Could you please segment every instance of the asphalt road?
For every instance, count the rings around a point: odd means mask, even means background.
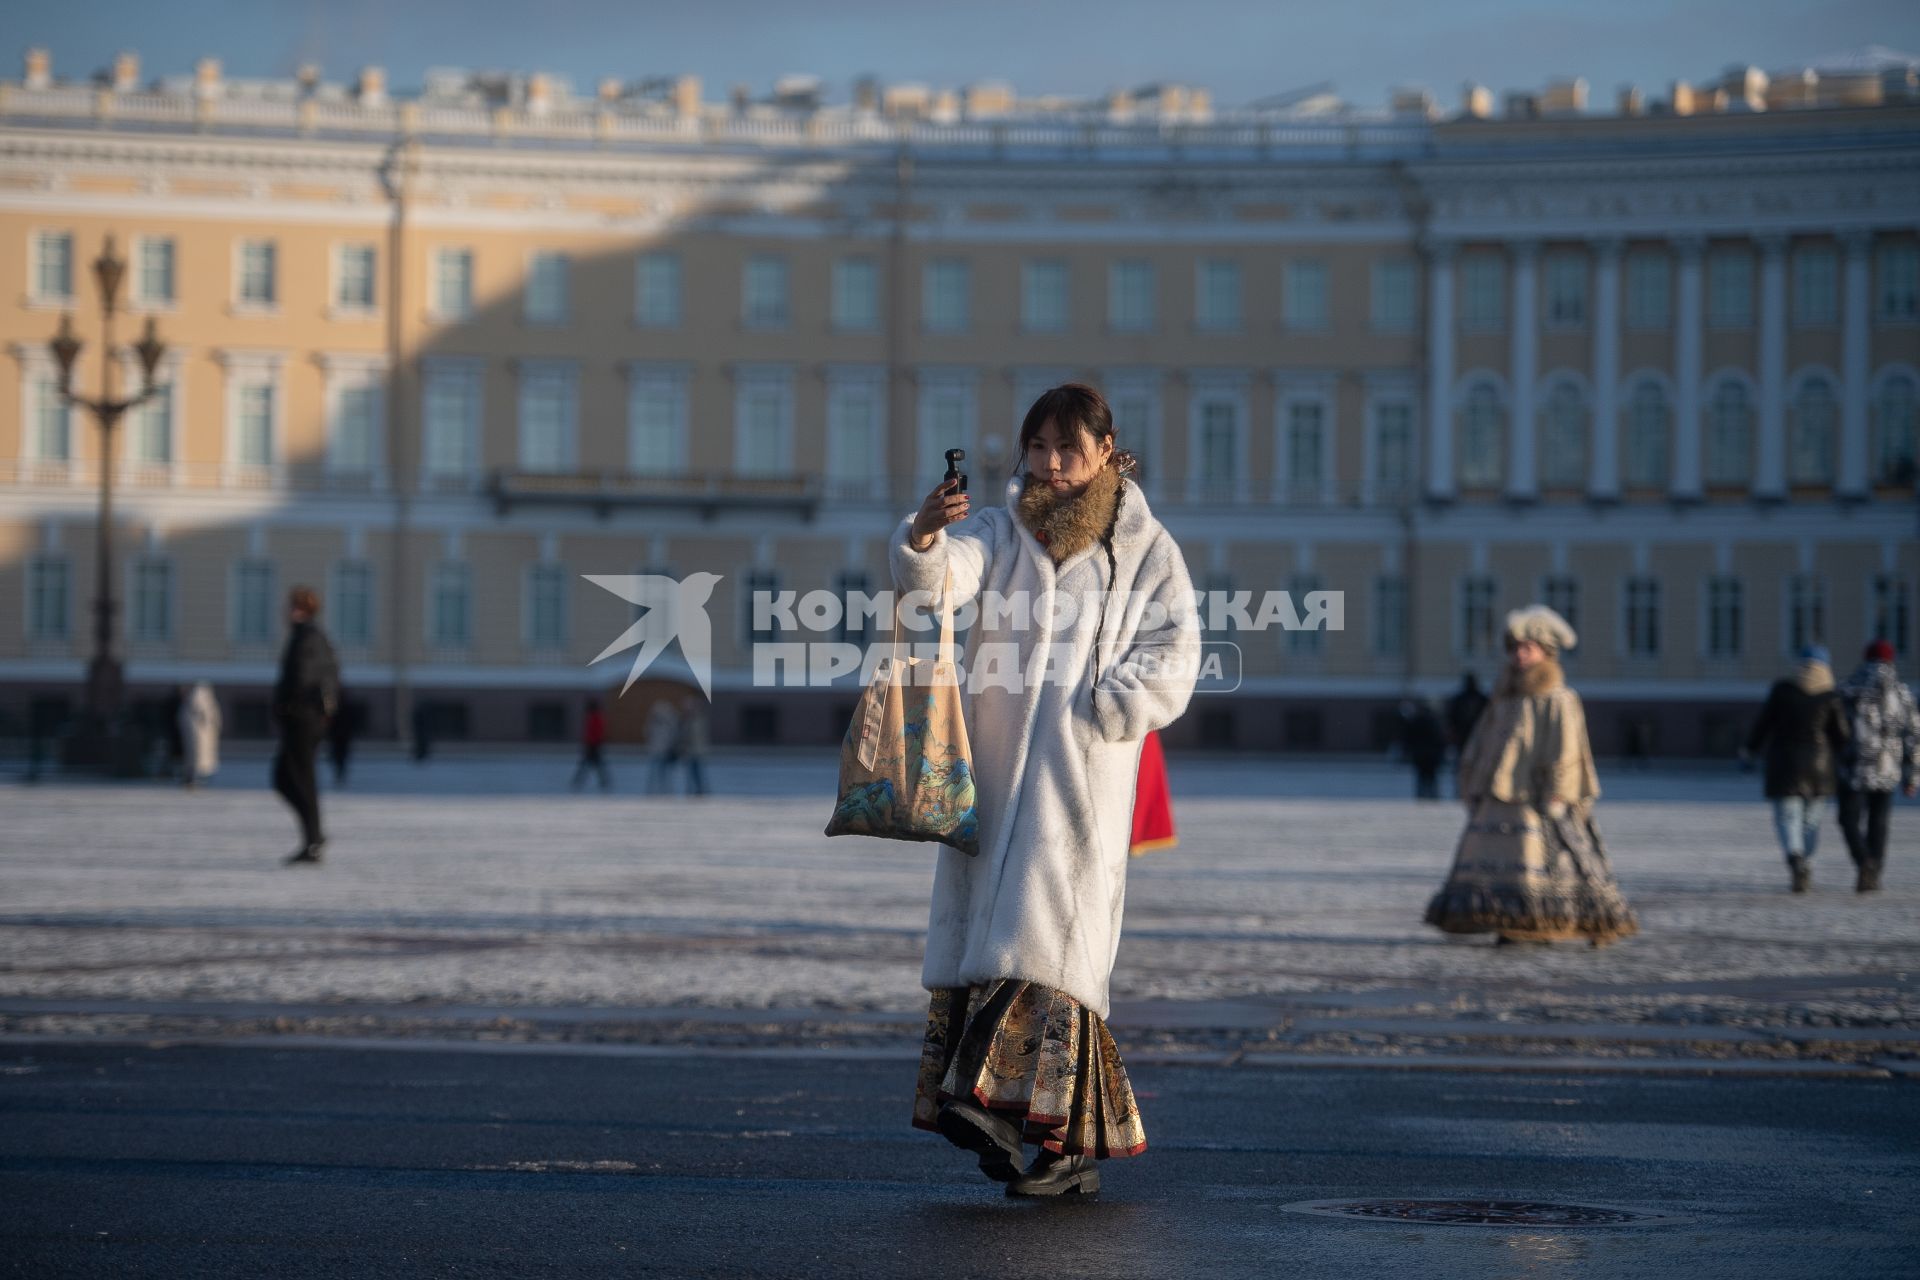
[[[1912,1081],[1687,1078],[1134,1065],[1151,1150],[1104,1166],[1105,1189],[1092,1201],[1011,1203],[960,1153],[906,1125],[914,1064],[892,1057],[336,1047],[124,1046],[73,1043],[0,1046],[0,1272],[22,1275],[244,1275],[1099,1276],[1846,1277],[1851,1280],[1920,1275],[1920,1090]],[[1300,1214],[1287,1205],[1352,1197],[1501,1198],[1613,1206],[1658,1215],[1640,1225],[1572,1228],[1445,1226]]]

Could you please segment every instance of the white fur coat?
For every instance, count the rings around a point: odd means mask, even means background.
[[[1190,700],[1201,639],[1188,569],[1176,542],[1150,512],[1138,486],[1123,480],[1112,542],[1120,593],[1107,604],[1099,688],[1094,688],[1091,669],[1098,603],[1053,634],[1046,621],[1053,597],[1109,589],[1107,555],[1098,542],[1058,564],[1015,515],[1023,480],[1017,473],[1007,484],[1004,506],[979,506],[968,518],[939,531],[926,552],[915,552],[909,542],[910,515],[896,527],[889,559],[897,590],[939,593],[946,568],[952,568],[956,609],[984,590],[1030,594],[1032,626],[975,620],[962,659],[966,713],[977,793],[980,853],[975,858],[939,845],[922,981],[929,990],[1004,977],[1023,978],[1062,990],[1103,1017],[1109,1013],[1109,980],[1120,936],[1139,755],[1145,735],[1178,719]],[[974,681],[976,655],[988,644],[1017,646],[1020,673],[1032,671],[1037,652],[1051,653],[1057,670],[1079,673],[1066,680],[1020,681],[1020,690]],[[1156,656],[1184,663],[1184,679],[1143,679],[1127,660]],[[1167,622],[1152,631],[1141,626],[1144,599],[1158,603]]]

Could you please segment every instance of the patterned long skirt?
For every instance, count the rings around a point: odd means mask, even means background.
[[[1583,938],[1603,944],[1638,933],[1637,918],[1617,887],[1598,830],[1589,813],[1572,813],[1555,820],[1525,806],[1482,797],[1462,832],[1449,878],[1427,907],[1424,921],[1449,933],[1496,933],[1519,941],[1553,941]]]
[[[1100,1158],[1132,1156],[1146,1150],[1146,1138],[1130,1084],[1105,1021],[1065,993],[1037,983],[1009,978],[932,992],[911,1123],[918,1128],[937,1132],[935,1118],[941,1104],[957,1099],[969,1100],[1019,1125],[1025,1140],[1056,1153]]]

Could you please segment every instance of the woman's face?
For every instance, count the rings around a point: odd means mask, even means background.
[[[1537,642],[1532,640],[1509,641],[1507,645],[1510,662],[1516,669],[1524,670],[1544,661],[1547,655],[1545,648]]]
[[[1026,452],[1026,469],[1049,486],[1056,497],[1074,497],[1081,493],[1097,472],[1106,465],[1112,453],[1113,446],[1110,440],[1096,441],[1091,433],[1082,428],[1070,436],[1061,431],[1053,419],[1048,419],[1038,429],[1029,442]]]

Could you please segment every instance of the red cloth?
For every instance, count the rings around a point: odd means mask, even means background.
[[[599,746],[604,744],[606,733],[606,723],[604,713],[597,708],[586,712],[583,733],[583,743],[588,746]]]
[[[1151,731],[1144,740],[1140,760],[1133,814],[1130,853],[1135,856],[1177,844],[1163,752],[1157,731]]]

